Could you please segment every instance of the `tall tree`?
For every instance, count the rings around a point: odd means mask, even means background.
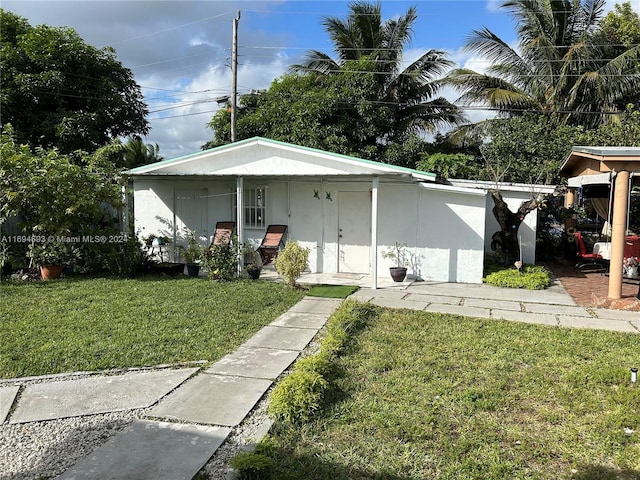
[[[594,128],[608,120],[611,112],[620,112],[627,100],[631,100],[640,88],[640,45],[631,46],[612,56],[607,55],[610,50],[597,34],[605,0],[507,0],[501,6],[516,20],[519,39],[517,48],[513,48],[487,28],[473,31],[468,40],[465,49],[486,58],[492,64],[485,74],[466,69],[454,70],[448,80],[462,92],[461,100],[468,104],[488,105],[509,115],[516,115],[528,110],[552,112],[557,115],[557,122]]]
[[[350,12],[346,19],[325,16],[323,23],[335,46],[336,59],[331,58],[328,54],[314,50],[308,52],[303,64],[291,66],[291,70],[300,73],[312,72],[321,75],[339,75],[351,69],[364,59],[374,62],[376,67],[376,93],[380,103],[389,111],[388,121],[392,126],[389,139],[397,140],[410,131],[433,131],[439,126],[457,124],[463,120],[462,111],[442,97],[434,98],[440,88],[439,77],[452,66],[445,53],[437,50],[429,50],[411,64],[403,68],[403,51],[411,42],[417,15],[415,7],[409,8],[405,14],[395,19],[382,21],[381,2],[372,3],[357,1],[349,4]]]
[[[148,112],[139,87],[134,80],[132,72],[117,61],[115,51],[110,47],[98,49],[86,44],[72,28],[55,28],[44,25],[33,27],[25,20],[11,12],[0,9],[0,42],[0,69],[2,122],[12,124],[17,141],[46,148],[56,147],[64,154],[78,149],[92,151],[116,137],[148,133],[149,125],[145,117]]]

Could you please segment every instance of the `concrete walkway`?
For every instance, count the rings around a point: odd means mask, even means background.
[[[339,304],[339,300],[306,297],[286,313],[261,330],[237,350],[207,368],[188,368],[130,372],[120,375],[90,377],[17,386],[18,381],[3,381],[0,385],[0,423],[16,424],[116,411],[151,407],[147,418],[138,420],[80,460],[58,478],[63,479],[191,479],[205,464],[230,433],[249,413],[279,375],[291,365],[316,334]],[[387,307],[404,308],[563,327],[592,328],[640,334],[640,313],[578,307],[560,285],[541,291],[512,290],[482,285],[419,282],[401,284],[378,290],[363,288],[352,297]]]

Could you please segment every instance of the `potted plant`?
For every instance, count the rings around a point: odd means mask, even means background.
[[[406,250],[406,244],[396,242],[393,246],[382,252],[382,258],[393,260],[396,266],[390,268],[390,275],[395,282],[403,282],[407,273],[407,266],[409,262],[409,257]]]
[[[182,257],[186,263],[188,275],[191,277],[197,277],[200,269],[200,263],[202,260],[204,254],[204,250],[197,240],[194,231],[189,231],[188,236],[188,243],[187,247],[180,247]]]
[[[31,244],[29,248],[29,256],[36,265],[39,266],[42,279],[46,280],[59,278],[61,276],[64,266],[68,264],[72,259],[78,255],[78,249],[63,242],[47,242],[45,243],[39,243]]]
[[[246,244],[243,248],[242,252],[244,261],[244,268],[250,278],[256,280],[260,277],[262,266],[261,259],[259,255],[250,244]]]
[[[624,270],[627,276],[632,277],[639,277],[639,270],[640,262],[638,257],[628,257],[624,259]]]

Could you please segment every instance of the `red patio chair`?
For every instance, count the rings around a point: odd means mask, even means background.
[[[260,245],[257,250],[261,257],[263,265],[269,264],[277,255],[279,250],[284,244],[285,236],[287,229],[287,225],[269,225],[267,229],[264,237]]]
[[[584,241],[580,232],[575,232],[574,236],[578,251],[576,253],[578,260],[575,266],[575,270],[580,271],[588,269],[594,271],[604,272],[608,271],[608,261],[601,256],[603,255],[592,253],[587,253],[587,250]]]

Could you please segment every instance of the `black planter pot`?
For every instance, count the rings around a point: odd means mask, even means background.
[[[261,268],[259,267],[250,267],[248,268],[247,269],[247,273],[250,278],[255,280],[259,279],[261,272]]]
[[[187,272],[189,277],[197,277],[199,274],[200,269],[200,265],[198,264],[187,264],[186,269],[187,267]]]
[[[407,268],[405,267],[390,267],[390,274],[394,282],[403,282],[406,276],[407,272]]]
[[[156,273],[162,274],[170,276],[175,276],[184,272],[185,263],[162,262],[158,264],[153,265],[152,270]]]

